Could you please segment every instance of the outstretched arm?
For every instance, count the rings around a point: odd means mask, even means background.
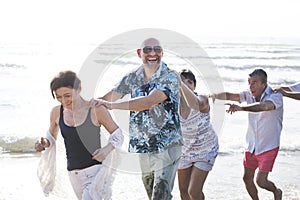
[[[273,91],[277,92],[281,92],[279,91],[282,90],[289,92],[291,92],[293,91],[289,88],[291,87],[286,86],[282,86],[280,87],[274,88]]]
[[[289,92],[281,88],[276,91],[279,92],[283,95],[283,96],[297,100],[300,100],[300,92]]]
[[[273,110],[275,109],[275,105],[270,101],[266,101],[264,102],[249,104],[244,106],[240,106],[235,104],[226,103],[225,105],[229,105],[228,111],[227,109],[226,112],[231,114],[237,111],[242,111],[255,112],[259,112]]]
[[[224,100],[228,100],[235,101],[239,102],[240,100],[240,95],[237,93],[222,92],[222,93],[213,94],[208,97],[212,98],[212,99],[214,103],[215,99]]]
[[[162,102],[168,98],[166,94],[163,91],[159,90],[153,90],[148,96],[144,96],[133,98],[127,101],[117,102],[105,102],[104,105],[109,109],[116,109],[125,110],[138,111],[147,110],[158,104]]]
[[[99,99],[102,99],[106,101],[113,102],[121,98],[122,96],[121,94],[115,91],[111,91],[109,92]]]

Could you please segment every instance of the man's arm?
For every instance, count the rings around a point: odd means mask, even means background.
[[[292,92],[291,88],[288,86],[284,86],[286,87],[282,87],[280,88],[286,91],[291,92]]]
[[[300,100],[300,93],[299,92],[295,93],[291,92],[289,93],[287,92],[286,94],[282,94],[286,97],[288,97],[296,100]]]
[[[273,110],[275,109],[275,106],[273,102],[271,101],[267,101],[263,102],[250,104],[243,106],[241,106],[233,104],[230,104],[228,103],[224,105],[229,105],[228,111],[227,109],[226,112],[231,114],[237,111],[257,112],[259,112]]]
[[[114,91],[111,91],[109,92],[99,99],[102,99],[106,101],[113,102],[121,98],[122,98],[122,94],[118,92]]]
[[[109,92],[102,97],[98,97],[97,99],[93,99],[93,97],[90,101],[90,106],[94,106],[99,107],[102,105],[106,105],[107,102],[113,102],[117,100],[122,98],[122,94],[118,92],[114,91],[111,91]]]
[[[300,100],[300,92],[288,92],[282,89],[279,89],[278,92],[280,92],[283,96],[297,100]]]
[[[212,98],[212,99],[214,103],[215,99],[224,100],[228,100],[240,102],[240,94],[236,93],[223,92],[221,93],[213,94],[208,97]]]
[[[131,99],[127,101],[117,102],[106,102],[105,105],[108,109],[116,109],[125,110],[138,111],[147,110],[160,103],[167,99],[169,97],[162,91],[158,90],[154,90],[147,96],[143,96]]]
[[[280,86],[282,87],[278,87],[273,89],[275,92],[279,92],[283,90],[288,92],[292,92],[292,91],[289,86]]]

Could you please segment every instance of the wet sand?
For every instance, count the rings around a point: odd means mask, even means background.
[[[48,199],[48,200],[63,199],[52,196],[46,198],[43,194],[36,175],[36,170],[39,159],[38,154],[2,154],[0,157],[1,168],[0,175],[1,179],[0,186],[0,200],[38,199]],[[243,169],[242,164],[243,153],[233,153],[231,154],[220,154],[217,159],[214,168],[210,173],[204,186],[204,192],[207,199],[223,199],[240,200],[249,199],[242,180]],[[296,200],[300,200],[300,180],[299,182],[300,172],[298,169],[300,165],[300,152],[279,152],[279,154],[272,172],[269,174],[269,179],[274,182],[277,186],[283,190],[283,199]],[[113,187],[113,199],[124,200],[132,199],[139,200],[147,199],[146,193],[144,189],[140,178],[140,174],[118,172]],[[264,200],[273,199],[272,194],[259,188],[259,197]],[[177,179],[175,181],[173,193],[174,200],[180,200]]]

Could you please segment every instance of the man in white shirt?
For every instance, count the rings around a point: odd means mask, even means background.
[[[275,89],[276,92],[280,92],[283,96],[291,98],[296,100],[300,100],[300,82],[296,83],[292,85],[288,86],[283,86]]]
[[[256,69],[250,74],[248,79],[249,85],[249,90],[238,93],[231,93],[225,92],[211,95],[213,101],[216,99],[236,101],[241,103],[246,101],[248,105],[239,105],[228,103],[229,109],[225,111],[231,114],[237,111],[248,111],[248,129],[246,139],[247,143],[247,147],[244,158],[244,173],[243,178],[247,191],[253,200],[259,200],[257,188],[254,182],[255,171],[258,167],[259,170],[257,174],[256,181],[258,186],[269,191],[273,192],[275,200],[282,199],[282,191],[276,187],[274,183],[268,180],[268,175],[272,170],[280,145],[280,136],[282,128],[283,110],[283,101],[282,94],[280,93],[273,92],[272,88],[267,85],[267,75],[265,71],[261,69]]]

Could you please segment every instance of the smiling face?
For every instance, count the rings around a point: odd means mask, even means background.
[[[65,87],[61,87],[56,90],[55,89],[55,94],[57,101],[59,101],[62,105],[65,108],[71,110],[73,109],[73,104],[80,96],[79,97],[80,90],[76,90],[71,88]]]
[[[262,94],[266,88],[267,84],[268,83],[263,83],[260,77],[258,76],[251,76],[253,77],[249,77],[248,80],[249,88],[252,94],[256,99],[257,100],[259,100]]]
[[[52,96],[58,100],[63,106],[64,107],[68,109],[72,109],[75,101],[79,98],[80,98],[81,85],[81,81],[80,80],[77,76],[75,72],[69,71],[62,71],[51,80],[50,87]]]
[[[138,55],[142,60],[143,64],[146,66],[153,67],[157,67],[160,65],[162,56],[163,56],[163,50],[161,46],[160,47],[160,43],[157,39],[153,38],[151,38],[144,41],[140,49],[137,50]]]

